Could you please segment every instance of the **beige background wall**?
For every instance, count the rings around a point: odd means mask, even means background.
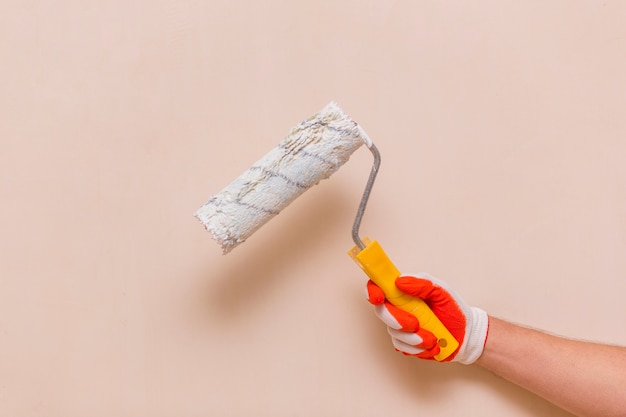
[[[404,272],[427,271],[451,283],[469,301],[498,316],[573,337],[625,344],[626,238],[626,2],[616,1],[243,1],[142,0],[82,1],[4,1],[0,5],[0,414],[4,416],[487,416],[567,416],[563,411],[475,367],[426,363],[397,354],[364,297],[365,278],[345,253],[351,246],[350,227],[372,161],[362,148],[339,173],[306,194],[234,252],[225,257],[193,215],[197,207],[275,145],[293,126],[334,99],[369,132],[383,154],[383,166],[362,231],[378,239]]]

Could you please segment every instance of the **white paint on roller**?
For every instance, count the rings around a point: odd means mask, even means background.
[[[282,210],[306,190],[331,175],[349,159],[350,155],[364,143],[370,148],[372,142],[358,124],[350,119],[335,102],[331,102],[319,112],[292,129],[288,136],[267,154],[220,192],[213,196],[195,214],[222,247],[224,254],[229,252]]]

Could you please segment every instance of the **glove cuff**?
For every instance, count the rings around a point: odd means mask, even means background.
[[[489,325],[489,318],[487,313],[480,308],[472,307],[471,310],[471,320],[465,334],[465,342],[455,361],[465,364],[473,364],[482,354],[486,341]]]

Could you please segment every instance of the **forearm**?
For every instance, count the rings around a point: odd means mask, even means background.
[[[626,348],[594,344],[561,338],[538,331],[514,325],[492,317],[490,323],[489,335],[483,354],[476,364],[518,385],[579,416],[626,416]]]

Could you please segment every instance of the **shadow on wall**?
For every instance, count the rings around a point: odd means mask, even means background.
[[[262,303],[290,277],[289,271],[293,270],[294,265],[306,264],[315,252],[324,249],[320,243],[331,238],[337,229],[345,229],[346,236],[350,236],[351,229],[358,202],[337,187],[318,187],[321,189],[310,190],[254,234],[249,241],[242,244],[227,255],[221,257],[218,264],[210,265],[211,269],[206,275],[207,285],[204,302],[213,314],[224,314],[228,320],[235,320],[242,315],[247,315]],[[254,294],[254,297],[246,297],[245,294]]]
[[[311,254],[324,249],[319,243],[329,239],[339,228],[349,236],[358,203],[358,199],[338,187],[320,187],[309,191],[306,196],[301,197],[276,218],[272,220],[251,237],[250,241],[243,244],[226,256],[219,255],[208,265],[202,281],[207,282],[201,292],[202,310],[211,315],[219,315],[221,320],[232,323],[243,319],[258,308],[268,307],[273,294],[292,277],[288,274],[296,265],[309,263]],[[433,404],[448,402],[454,390],[473,385],[479,386],[491,391],[512,407],[532,416],[571,417],[569,413],[563,411],[544,400],[476,366],[466,366],[458,364],[442,364],[406,357],[390,349],[390,340],[378,331],[366,332],[366,336],[372,338],[365,343],[376,357],[386,362],[385,368],[397,381],[397,389],[405,392],[406,396],[414,399],[417,407],[426,403]],[[490,409],[490,403],[480,404],[468,404],[468,410]],[[356,310],[365,309],[362,298],[354,299]]]

